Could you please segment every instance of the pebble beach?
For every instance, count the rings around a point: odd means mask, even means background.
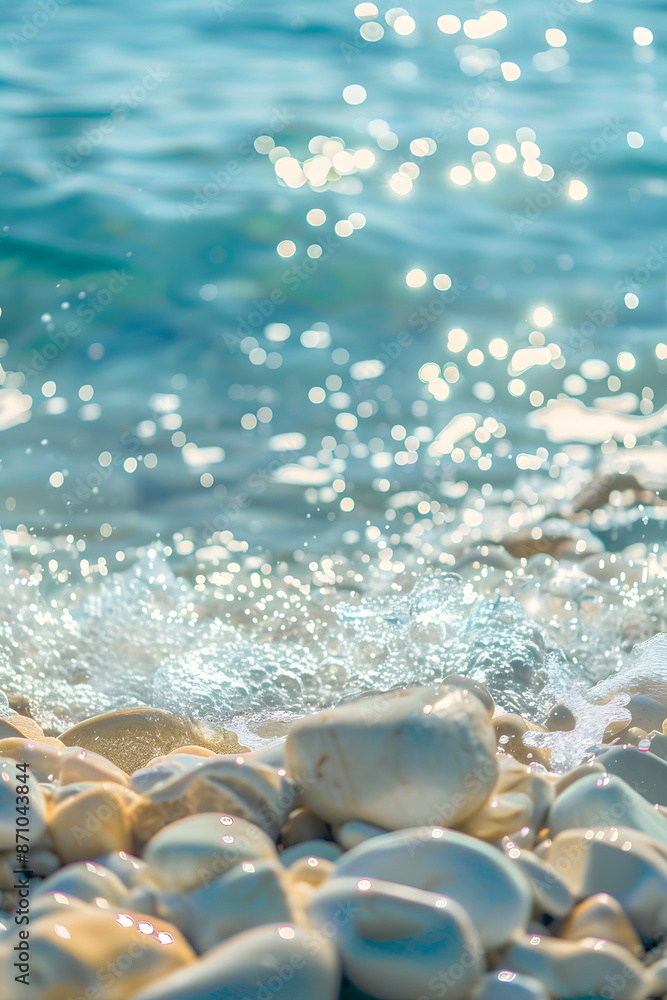
[[[76,721],[63,731],[39,726],[26,693],[10,689],[0,705],[0,889],[0,977],[7,998],[38,1000],[264,1000],[269,997],[428,1000],[432,998],[660,998],[667,994],[667,637],[660,632],[633,645],[622,607],[643,605],[620,590],[614,615],[623,667],[593,685],[568,679],[560,656],[514,597],[470,599],[459,634],[491,620],[496,645],[452,639],[455,612],[472,585],[454,572],[418,579],[393,605],[374,597],[337,605],[343,629],[356,631],[359,650],[373,627],[401,635],[400,664],[418,660],[431,682],[328,698],[335,706],[317,711],[281,709],[207,712],[144,707],[120,708]],[[538,555],[515,562],[527,606],[546,590],[569,608],[564,583],[578,577],[580,596],[601,583],[568,563]],[[466,575],[480,586],[487,575],[479,567]],[[438,667],[424,654],[438,650]]]

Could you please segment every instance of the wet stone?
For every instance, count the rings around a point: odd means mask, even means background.
[[[644,953],[644,949],[634,928],[626,916],[620,904],[614,897],[604,893],[598,893],[579,903],[572,911],[559,929],[558,934],[563,939],[581,939],[589,937],[602,937],[625,947],[640,959]]]
[[[667,807],[667,762],[651,752],[642,751],[633,746],[622,746],[608,749],[598,755],[595,760],[602,765],[606,771],[621,778],[651,804],[658,804]]]
[[[239,744],[234,734],[223,730],[218,733],[210,733],[208,740],[199,727],[168,712],[157,709],[134,708],[109,713],[91,718],[74,726],[59,736],[67,746],[78,746],[102,754],[129,774],[145,765],[150,759],[180,747],[190,745],[203,746],[216,752],[240,753],[247,749]]]
[[[336,864],[337,876],[363,879],[393,881],[450,897],[460,903],[469,915],[484,946],[493,948],[505,945],[515,931],[526,929],[532,908],[532,897],[529,885],[524,876],[501,851],[474,838],[451,830],[424,827],[385,834],[370,839],[343,855]]]
[[[72,786],[74,793],[57,802],[50,816],[49,829],[56,853],[65,863],[83,860],[91,860],[110,851],[132,851],[134,842],[133,829],[133,814],[142,798],[128,788],[117,783],[101,782],[88,785],[78,790],[78,786]]]
[[[277,983],[282,985],[285,980],[276,975],[276,969],[284,967],[294,972],[289,979],[289,1000],[337,1000],[341,976],[339,962],[332,944],[319,936],[315,931],[297,926],[269,924],[242,933],[207,952],[195,965],[160,980],[134,996],[132,1000],[209,1000],[216,996],[233,998],[256,997],[259,986]]]
[[[186,817],[166,826],[149,841],[143,852],[143,859],[148,866],[139,882],[158,888],[187,890],[205,884],[239,864],[265,860],[277,860],[276,846],[263,830],[248,821],[225,814],[208,813]]]
[[[415,688],[361,700],[299,720],[292,728],[284,746],[288,773],[295,782],[304,803],[325,821],[336,824],[355,819],[390,830],[422,823],[440,823],[455,827],[482,805],[492,788],[497,774],[494,733],[484,704],[468,690],[448,685]]]

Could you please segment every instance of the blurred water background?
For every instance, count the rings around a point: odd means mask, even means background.
[[[407,10],[377,16],[356,16],[353,2],[269,4],[256,0],[83,3],[46,0],[34,6],[4,4],[4,51],[0,108],[3,148],[0,196],[4,389],[0,391],[2,524],[52,538],[67,532],[112,551],[178,534],[196,544],[219,528],[283,556],[308,544],[321,552],[343,545],[342,534],[381,520],[393,494],[421,488],[439,501],[454,481],[513,489],[518,478],[548,481],[554,455],[578,438],[577,422],[556,443],[527,419],[557,395],[654,417],[665,402],[665,164],[667,67],[662,50],[667,11],[653,3],[505,3],[500,21],[447,34],[437,26],[443,14],[474,22],[486,8],[479,4],[418,0]],[[333,150],[372,151],[373,166],[321,174],[281,181],[257,137],[304,164],[333,137]],[[465,434],[461,454],[433,454],[432,439],[461,412],[500,423],[507,433],[480,442]],[[512,378],[507,365],[535,330],[554,355]],[[473,153],[495,166],[495,176],[458,186],[449,176],[453,167],[473,169]],[[596,434],[560,465],[596,465],[603,442]],[[552,182],[525,173],[520,130],[540,148],[524,152]],[[586,185],[587,197],[573,201],[564,171]],[[354,212],[366,221],[350,236],[335,231]],[[361,104],[347,104],[342,91],[352,84],[368,95]],[[661,426],[639,427],[639,444],[660,438]],[[652,31],[653,44],[635,44],[637,26]],[[315,227],[305,218],[311,209],[323,210],[327,221]],[[500,143],[517,151],[512,163],[497,159]],[[282,240],[296,245],[290,258],[277,253]],[[355,370],[354,363],[375,359],[381,364]],[[437,149],[412,144],[430,138]]]

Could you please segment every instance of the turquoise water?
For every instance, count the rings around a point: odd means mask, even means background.
[[[6,7],[0,115],[4,140],[0,196],[4,388],[0,392],[2,526],[57,540],[68,534],[109,557],[159,537],[187,553],[218,531],[288,559],[295,549],[323,553],[355,544],[367,521],[384,527],[386,509],[414,512],[420,498],[451,510],[537,498],[561,483],[567,496],[576,492],[577,477],[600,461],[602,440],[582,440],[576,419],[559,443],[529,421],[560,393],[612,414],[619,411],[654,421],[632,429],[637,447],[665,440],[659,411],[665,402],[665,337],[667,70],[663,49],[667,12],[654,3],[506,3],[506,27],[480,40],[438,30],[442,13],[472,19],[484,8],[472,3],[413,3],[414,31],[402,36],[383,16],[360,20],[352,3],[275,5],[249,0],[93,4],[45,2],[33,8]],[[253,147],[258,135],[302,162],[333,136],[345,150],[372,150],[375,162],[319,189],[285,186],[268,156]],[[494,432],[462,435],[458,451],[433,454],[432,439],[460,413],[473,413]],[[507,367],[515,349],[553,344],[553,360],[514,377]],[[556,177],[550,182],[524,173],[519,129],[524,142],[534,141]],[[473,168],[472,154],[494,163],[495,177],[458,186],[449,177],[453,166]],[[564,170],[588,189],[582,201],[568,197]],[[347,237],[334,226],[355,212],[366,220]],[[346,104],[342,91],[351,84],[366,88],[363,104]],[[414,155],[409,144],[420,137],[436,141],[432,155]],[[384,26],[383,38],[367,42],[359,32],[368,21]],[[566,33],[566,45],[551,48],[544,39],[548,27]],[[607,450],[623,445],[626,429],[609,426]],[[653,44],[635,45],[633,28],[651,29]],[[488,130],[488,143],[474,146],[468,135],[471,128]],[[518,64],[521,78],[506,81],[499,63]],[[492,357],[489,342],[505,340],[508,357]],[[514,147],[515,162],[498,161],[500,143]],[[405,275],[422,270],[426,284],[410,288]],[[293,241],[295,253],[284,259],[276,250],[281,241]],[[312,208],[327,214],[321,227],[305,220]],[[375,359],[383,364],[358,372],[353,363]],[[324,248],[319,259],[307,256],[313,243]]]

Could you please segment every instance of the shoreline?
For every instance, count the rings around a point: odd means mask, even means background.
[[[428,1000],[444,996],[481,999],[609,996],[629,1000],[661,996],[667,989],[667,922],[667,707],[644,695],[625,693],[610,714],[632,716],[609,723],[605,744],[589,748],[582,761],[554,773],[550,758],[578,727],[567,707],[556,706],[543,727],[497,709],[487,688],[469,678],[451,674],[438,684],[374,694],[299,719],[272,746],[253,751],[236,742],[235,735],[153,709],[118,711],[79,723],[59,738],[44,737],[34,720],[16,713],[0,721],[0,832],[2,836],[0,962],[4,982],[16,984],[16,997],[42,998],[55,988],[105,1000],[203,1000],[268,996]],[[13,825],[29,845],[16,867]],[[656,636],[645,658],[664,653],[664,636]],[[547,746],[525,745],[538,736]]]

